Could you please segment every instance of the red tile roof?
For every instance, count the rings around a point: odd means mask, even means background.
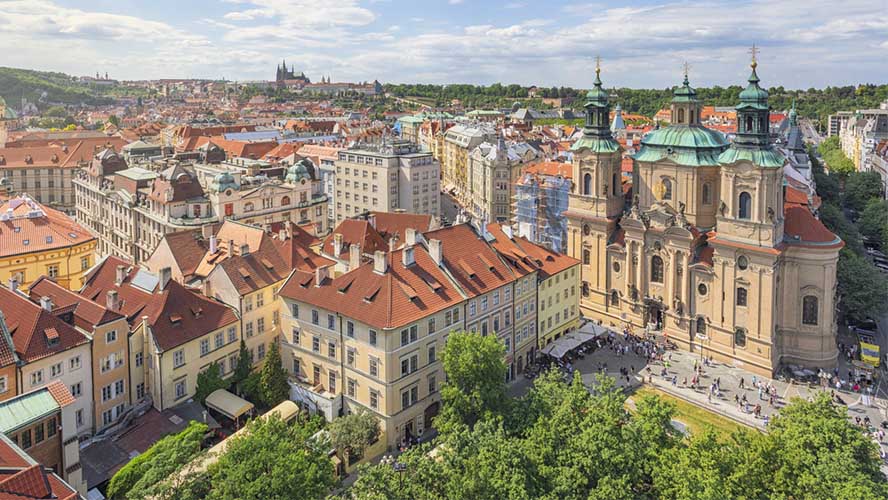
[[[78,493],[51,471],[38,464],[6,436],[1,436],[0,441],[0,500],[73,500],[79,498]]]
[[[17,292],[13,292],[6,288],[0,287],[0,308],[5,316],[8,329],[12,337],[17,355],[26,362],[30,362],[59,353],[89,342],[88,338],[73,327],[43,308]],[[50,345],[47,336],[47,330],[54,330],[59,340]]]
[[[140,270],[132,266],[129,262],[114,256],[108,256],[85,277],[85,284],[79,293],[92,300],[101,300],[100,297],[105,297],[108,290],[114,290],[118,292],[118,299],[120,306],[120,312],[126,316],[131,326],[140,319],[142,312],[151,299],[154,290],[144,290],[131,284],[133,279]],[[126,275],[122,285],[116,285],[117,266],[124,266]]]
[[[64,407],[75,402],[75,399],[68,388],[67,385],[60,380],[54,380],[47,385],[46,388],[50,393],[60,407]]]
[[[335,262],[316,253],[313,249],[320,246],[321,242],[318,238],[310,234],[294,223],[288,222],[286,226],[286,235],[282,240],[278,235],[273,239],[278,252],[285,263],[287,270],[296,269],[307,271],[312,271],[317,268],[335,264]]]
[[[29,295],[32,301],[39,305],[40,298],[46,296],[51,298],[53,305],[54,313],[59,310],[67,312],[73,312],[75,326],[79,327],[87,331],[92,331],[96,326],[125,318],[120,313],[106,308],[106,297],[97,297],[102,303],[91,300],[62,286],[43,275],[29,287]]]
[[[204,239],[200,229],[176,232],[164,234],[164,239],[183,276],[187,279],[195,273],[205,256],[209,246],[208,240]]]
[[[792,245],[809,246],[833,249],[843,247],[844,243],[840,238],[826,228],[820,220],[816,219],[807,207],[786,203],[784,210],[784,232],[787,237],[788,244]]]
[[[433,221],[431,215],[393,212],[370,212],[375,221],[375,229],[383,239],[387,243],[390,238],[395,238],[400,244],[405,242],[407,228],[411,228],[421,233],[431,230]]]
[[[549,161],[542,161],[529,165],[524,169],[524,173],[533,174],[552,176],[560,176],[566,178],[572,178],[572,165],[569,163]]]
[[[0,494],[9,498],[34,498],[41,499],[49,497],[52,491],[46,474],[41,465],[33,465],[24,469],[20,470],[5,478],[0,483]]]
[[[442,242],[444,263],[466,294],[470,297],[475,297],[515,281],[516,277],[510,268],[503,262],[495,251],[467,224],[461,224],[425,233],[424,237],[428,240],[437,239]]]
[[[549,249],[534,243],[523,237],[515,237],[510,239],[503,230],[501,225],[496,223],[490,223],[487,230],[497,239],[490,243],[506,261],[513,265],[513,270],[517,270],[515,261],[521,259],[524,267],[532,265],[533,269],[537,270],[540,277],[544,279],[564,271],[574,266],[579,265],[580,261],[565,254],[554,252]]]
[[[388,248],[388,244],[379,233],[372,226],[369,221],[354,219],[345,219],[325,238],[322,247],[323,253],[339,258],[348,258],[350,244],[357,244],[360,248],[362,253],[372,253],[378,250],[386,251]],[[336,234],[342,234],[342,245],[339,255],[334,255],[334,240]]]
[[[374,272],[373,262],[368,262],[334,279],[326,279],[321,286],[315,286],[315,273],[296,270],[280,290],[280,296],[330,310],[336,310],[347,316],[377,328],[399,328],[436,312],[460,303],[463,299],[459,291],[421,245],[413,246],[414,264],[404,267],[402,260],[403,249],[392,252],[386,257],[389,263],[387,271],[383,274]]]
[[[33,200],[22,196],[3,201],[0,205],[0,257],[66,248],[96,240],[89,232],[64,213],[42,205]]]
[[[785,190],[785,203],[790,204],[794,204],[806,206],[809,205],[809,202],[807,194],[800,190],[789,186],[787,186]]]

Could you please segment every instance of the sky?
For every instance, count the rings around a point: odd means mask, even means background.
[[[80,76],[107,72],[113,79],[222,78],[241,81],[273,79],[276,65],[283,59],[314,81],[329,75],[336,81],[380,81],[384,83],[516,83],[524,85],[589,87],[594,76],[595,56],[600,56],[605,87],[668,88],[682,80],[682,63],[689,62],[693,86],[742,84],[749,73],[749,46],[759,46],[759,74],[764,85],[796,88],[888,82],[888,0],[799,1],[767,0],[746,2],[723,0],[586,2],[541,0],[0,0],[0,66],[59,71]]]

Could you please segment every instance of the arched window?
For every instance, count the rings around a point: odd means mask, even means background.
[[[746,119],[746,131],[747,133],[751,133],[753,128],[753,120],[752,116],[747,116]]]
[[[818,323],[818,319],[819,305],[817,296],[808,295],[803,298],[803,315],[802,320],[803,324],[816,326]]]
[[[672,184],[670,179],[664,178],[662,182],[664,189],[663,200],[672,200]]]
[[[685,118],[685,113],[683,108],[680,108],[678,111],[678,123],[681,124],[684,122]]]
[[[583,264],[585,265],[589,265],[591,260],[591,254],[589,250],[585,249],[583,251]]]
[[[614,306],[619,306],[620,302],[620,298],[617,290],[613,290],[611,293],[611,305]]]
[[[250,212],[254,210],[254,206],[252,202],[247,202],[244,207],[244,211],[246,212]]]
[[[736,347],[746,347],[746,337],[747,337],[745,328],[739,327],[735,329],[734,336],[734,343]]]
[[[283,196],[281,200],[281,204],[282,206],[286,206],[290,205],[291,201],[291,200],[289,196]]]
[[[738,217],[741,219],[745,219],[747,220],[751,218],[751,195],[747,192],[741,192],[739,198],[739,206]]]
[[[588,282],[584,281],[583,281],[581,289],[582,291],[582,295],[587,298],[590,294],[590,287]]]
[[[590,173],[586,173],[583,178],[583,195],[592,195],[592,190],[591,186],[592,182],[592,177]]]
[[[737,287],[736,292],[736,305],[739,306],[746,307],[748,303],[747,289],[743,287]]]
[[[615,173],[613,174],[612,183],[612,192],[613,196],[618,196],[619,192],[621,188],[620,175],[619,173]]]
[[[706,322],[704,317],[703,316],[699,316],[696,320],[696,333],[699,335],[705,335],[706,333]]]
[[[707,182],[703,184],[702,189],[702,199],[704,205],[710,205],[712,202],[711,184]]]
[[[653,256],[651,260],[651,281],[657,283],[663,283],[664,277],[664,266],[662,258],[658,256]]]

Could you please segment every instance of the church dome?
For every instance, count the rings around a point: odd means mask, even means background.
[[[728,145],[724,137],[720,132],[701,126],[674,125],[650,132],[641,139],[641,148],[634,156],[635,161],[653,162],[668,158],[678,164],[692,166],[703,166],[718,165],[718,158]]]
[[[222,192],[228,189],[232,189],[236,190],[240,188],[233,175],[227,172],[223,172],[215,176],[210,187],[214,192]]]
[[[314,176],[314,166],[307,159],[303,159],[287,169],[287,174],[285,178],[286,181],[292,183],[298,183],[303,180],[310,181]]]

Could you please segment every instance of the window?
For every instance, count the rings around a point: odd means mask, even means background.
[[[34,440],[35,444],[40,443],[46,438],[44,434],[45,430],[43,424],[38,424],[34,429]]]
[[[337,380],[336,373],[331,370],[328,374],[328,389],[332,394],[336,393],[337,384]]]
[[[201,339],[200,342],[200,353],[201,357],[205,356],[209,353],[210,349],[210,344],[209,339]]]
[[[57,363],[50,366],[50,376],[51,378],[55,378],[61,375],[62,371],[62,363]]]
[[[663,192],[663,200],[672,200],[672,184],[671,179],[665,178],[662,180]]]
[[[87,257],[83,257],[80,259],[81,265],[81,270],[87,270],[89,267],[89,258]]]
[[[711,184],[707,182],[702,185],[702,201],[704,205],[710,205],[712,202]]]
[[[433,343],[432,345],[428,346],[428,363],[430,364],[435,362],[437,358],[436,357],[436,347]]]
[[[437,390],[436,377],[433,375],[428,377],[428,390],[429,394],[434,394]]]
[[[137,367],[141,367],[143,363],[144,359],[144,354],[141,352],[137,352],[135,355],[135,366]]]
[[[56,435],[57,431],[57,422],[55,418],[50,418],[46,423],[47,437],[52,437]]]
[[[469,315],[471,316],[475,316],[476,314],[476,303],[474,300],[469,303]]]
[[[369,330],[369,342],[371,346],[376,346],[377,344],[377,332],[374,330]]]
[[[706,325],[705,318],[701,316],[696,319],[696,332],[698,335],[705,336],[706,334]]]
[[[51,265],[47,265],[47,275],[51,278],[57,278],[59,274],[59,266],[55,264]]]
[[[378,360],[374,358],[371,357],[369,360],[369,372],[371,376],[378,376]]]
[[[348,348],[347,351],[347,364],[350,365],[354,365],[355,361],[356,352],[354,348]]]
[[[181,379],[175,383],[175,398],[178,399],[185,397],[186,393],[186,383],[185,379]]]
[[[124,394],[125,392],[125,385],[123,380],[117,380],[114,385],[115,391],[115,396],[120,396]]]
[[[236,341],[237,339],[236,328],[231,326],[228,330],[227,335],[227,339],[228,343],[232,343]]]
[[[414,386],[407,390],[403,391],[401,395],[402,403],[402,408],[405,409],[415,404],[418,400],[418,387]]]
[[[4,376],[0,377],[0,393],[4,393],[8,391],[8,377],[4,375]]]
[[[353,322],[351,321],[347,321],[346,327],[347,325],[346,332],[348,337],[350,338],[354,338],[355,336],[355,326]]]
[[[809,295],[803,298],[803,316],[802,320],[803,324],[816,326],[818,323],[818,311],[819,307],[818,302],[818,297]]]
[[[664,266],[662,258],[658,256],[653,256],[651,260],[651,281],[657,283],[663,283],[664,279]]]
[[[330,330],[335,330],[335,316],[331,314],[327,314],[327,328]]]
[[[257,321],[257,332],[260,334],[264,333],[265,329],[265,318],[258,318]]]
[[[112,390],[112,386],[111,385],[107,385],[102,388],[102,394],[101,398],[103,402],[107,401],[113,398]]]
[[[592,182],[592,177],[590,173],[585,173],[583,179],[583,192],[582,194],[587,196],[592,194],[592,190],[591,186]]]
[[[252,337],[254,333],[254,328],[253,323],[254,322],[250,321],[244,325],[245,327],[245,334],[247,338],[248,338]]]
[[[253,307],[253,300],[252,296],[245,296],[243,301],[244,303],[244,312],[248,312],[252,311]]]
[[[317,310],[313,309],[311,315],[311,321],[313,325],[319,325],[319,314]]]
[[[611,293],[611,305],[617,307],[620,305],[620,301],[619,294],[617,290],[613,290]],[[565,316],[567,316],[566,313]]]
[[[357,383],[355,379],[349,378],[348,377],[347,384],[347,395],[350,397],[355,397],[356,395],[356,385]]]
[[[430,335],[436,332],[436,320],[434,317],[428,320],[428,334]]]
[[[301,336],[300,329],[297,327],[293,327],[292,330],[292,342],[295,346],[300,344],[300,334]]]
[[[337,357],[336,356],[336,344],[333,342],[328,342],[328,357],[333,358]]]
[[[373,409],[378,409],[379,403],[378,404],[379,395],[377,391],[371,389],[370,394],[370,407]]]
[[[257,352],[258,360],[260,360],[264,359],[266,351],[266,347],[264,343],[257,345]]]
[[[584,248],[583,253],[583,264],[588,266],[591,262],[591,254],[589,250]]]
[[[218,349],[224,346],[225,340],[224,333],[222,332],[217,332],[214,336],[214,343],[215,349]]]
[[[737,287],[736,292],[736,305],[739,306],[746,307],[748,300],[747,293],[747,289],[743,287]]]
[[[185,363],[184,349],[181,349],[174,352],[173,357],[173,362],[174,368],[182,367]]]
[[[261,291],[257,293],[256,298],[256,306],[257,308],[265,306],[264,305],[264,292]]]
[[[298,304],[293,303],[295,304],[291,304],[291,313],[293,317],[298,319],[299,317],[299,308]]]
[[[708,293],[708,288],[706,284],[702,283],[700,283],[697,288],[698,292],[699,295],[704,296]]]
[[[735,329],[734,336],[734,343],[736,347],[746,347],[746,330],[739,327]]]
[[[748,220],[751,216],[751,195],[747,192],[742,192],[739,196],[739,205],[738,218]]]
[[[21,440],[22,448],[26,450],[32,446],[32,441],[31,430],[27,429],[21,433]]]
[[[37,371],[31,373],[31,386],[34,386],[39,385],[43,383],[43,373],[42,369]]]
[[[416,325],[415,325],[401,331],[401,346],[404,346],[410,343],[415,342],[418,338],[418,329]]]

